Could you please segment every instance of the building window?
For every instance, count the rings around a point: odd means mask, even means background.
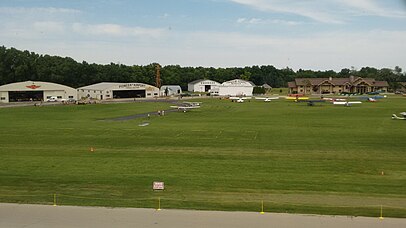
[[[147,93],[148,96],[151,96],[151,93]]]
[[[62,99],[62,96],[57,96],[58,99]]]
[[[110,95],[106,95],[106,97],[110,97]]]
[[[73,99],[73,96],[68,96],[69,99]]]
[[[0,99],[3,100],[7,99],[5,97],[1,97]]]
[[[157,96],[158,94],[159,93],[154,93],[154,96]]]

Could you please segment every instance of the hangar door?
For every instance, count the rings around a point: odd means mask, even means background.
[[[44,95],[43,91],[9,91],[9,102],[15,102],[34,101],[39,101],[43,100],[44,96]]]
[[[115,90],[117,91],[113,91],[113,98],[144,98],[146,97],[146,93],[145,90]]]

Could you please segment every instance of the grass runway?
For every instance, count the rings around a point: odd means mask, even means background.
[[[391,121],[391,114],[406,111],[406,98],[392,97],[375,103],[365,103],[351,107],[334,106],[328,103],[310,107],[303,103],[280,100],[268,103],[257,101],[238,103],[216,99],[203,99],[202,108],[185,113],[180,112],[126,121],[105,121],[114,118],[168,109],[169,103],[129,103],[74,106],[55,106],[6,108],[0,109],[0,202],[52,204],[57,193],[57,204],[120,207],[133,207],[156,208],[159,196],[163,208],[219,210],[259,211],[263,200],[265,211],[279,212],[379,216],[381,205],[385,217],[406,217],[406,121]],[[151,190],[153,181],[165,181],[165,192],[155,192]],[[149,121],[150,125],[146,127],[137,126],[144,121]],[[94,152],[89,151],[90,146],[94,148]]]

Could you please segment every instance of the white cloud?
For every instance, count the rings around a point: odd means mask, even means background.
[[[349,7],[357,10],[359,14],[364,14],[378,16],[385,17],[402,18],[406,18],[406,12],[404,11],[400,11],[396,9],[389,9],[381,5],[377,2],[373,0],[336,0],[337,2]]]
[[[235,21],[239,24],[259,25],[277,24],[288,25],[298,25],[302,23],[300,22],[286,20],[274,19],[270,19],[252,18],[239,18]]]
[[[33,8],[17,7],[0,7],[0,14],[49,14],[74,14],[81,13],[81,11],[76,9],[62,8],[46,7],[42,8],[38,7]]]
[[[285,13],[302,16],[322,23],[339,24],[343,24],[348,20],[349,12],[352,12],[351,15],[370,15],[383,17],[400,18],[406,18],[406,12],[395,9],[388,8],[383,6],[382,3],[378,4],[378,2],[373,0],[334,0],[330,1],[320,0],[306,0],[308,1],[299,0],[228,0],[232,2],[248,6],[260,11],[283,13]]]
[[[34,22],[32,27],[37,31],[40,32],[45,33],[43,32],[56,34],[57,33],[61,33],[65,32],[65,30],[64,23],[60,22],[50,21],[40,21],[38,22]]]
[[[229,0],[232,2],[248,6],[261,11],[266,11],[282,13],[286,13],[298,15],[317,21],[324,23],[329,23],[340,24],[344,23],[344,20],[341,20],[332,14],[323,10],[319,10],[321,5],[321,9],[325,4],[324,1],[317,0],[311,1],[301,1],[287,0],[283,1],[279,0]]]
[[[104,35],[120,37],[148,37],[157,38],[161,37],[165,34],[166,30],[161,28],[156,28],[134,27],[126,27],[121,25],[115,24],[96,24],[94,25],[90,24],[74,23],[72,26],[73,31],[80,34],[85,35]]]
[[[406,31],[396,31],[376,30],[368,32],[341,32],[316,33],[300,37],[254,35],[242,33],[210,32],[206,31],[194,32],[183,32],[167,34],[169,42],[164,42],[158,38],[159,42],[155,43],[148,41],[141,44],[136,39],[123,42],[118,42],[95,39],[84,40],[51,40],[45,43],[35,42],[28,40],[6,40],[3,45],[15,46],[17,48],[55,55],[70,56],[79,61],[103,63],[118,62],[129,65],[138,64],[148,64],[152,62],[158,62],[164,65],[177,64],[184,66],[208,66],[219,67],[261,65],[274,65],[279,68],[288,66],[294,69],[308,69],[321,70],[332,69],[338,71],[343,68],[354,66],[358,68],[368,66],[380,68],[385,67],[392,68],[397,65],[406,70],[403,59],[406,59],[406,47],[403,42],[406,38]],[[4,40],[1,34],[0,39]]]

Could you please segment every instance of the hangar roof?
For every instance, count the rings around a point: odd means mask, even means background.
[[[192,84],[196,84],[204,81],[216,82],[215,83],[219,85],[221,84],[219,82],[208,79],[199,79],[188,83],[188,85]]]
[[[102,82],[100,83],[94,84],[78,88],[78,89],[95,90],[105,90],[112,87],[123,84],[123,83],[106,82]]]
[[[74,88],[67,86],[55,83],[38,81],[23,81],[25,82],[20,82],[12,83],[0,86],[0,91],[41,91],[60,90],[75,90]]]
[[[250,81],[246,81],[241,79],[236,79],[228,81],[227,81],[221,84],[223,85],[220,86],[226,86],[230,87],[229,86],[233,87],[246,86],[254,87],[255,85],[254,83]]]
[[[79,91],[79,89],[84,90],[105,90],[116,87],[146,87],[144,88],[150,87],[154,87],[154,86],[142,83],[125,83],[107,82],[102,82],[100,83],[99,83],[82,87],[78,88]],[[157,87],[156,89],[158,89]]]

